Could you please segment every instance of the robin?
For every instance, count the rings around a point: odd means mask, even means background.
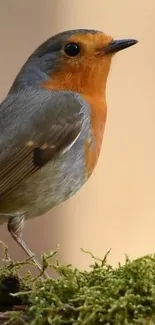
[[[138,40],[130,39],[115,40],[102,32],[94,30],[79,29],[63,32],[49,39],[36,49],[21,69],[14,82],[7,96],[0,106],[0,217],[1,223],[8,221],[8,229],[12,236],[29,256],[34,256],[22,237],[22,232],[25,220],[36,216],[40,216],[76,193],[88,179],[92,173],[97,163],[101,148],[107,114],[106,95],[106,84],[113,55],[117,52],[136,44]],[[42,268],[37,260],[33,257],[38,267]]]

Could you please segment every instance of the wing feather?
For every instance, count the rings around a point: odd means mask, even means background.
[[[15,119],[11,119],[9,123],[2,129],[8,131],[13,129],[12,125],[14,122],[17,126],[13,136],[10,137],[10,141],[6,136],[6,142],[4,147],[5,137],[5,132],[1,134],[4,139],[3,144],[0,148],[0,198],[7,194],[21,182],[27,179],[31,175],[41,168],[54,158],[58,153],[67,151],[76,142],[81,130],[82,122],[81,107],[75,96],[66,97],[64,93],[59,93],[59,98],[57,96],[51,98],[43,105],[43,109],[38,111],[38,117],[35,109],[35,118],[33,121],[33,116],[27,120],[24,128],[20,127]],[[0,118],[3,111],[0,110]],[[57,114],[57,109],[59,109],[59,114]],[[5,147],[5,154],[3,148]],[[38,135],[40,130],[40,136]],[[18,135],[18,141],[16,140]]]

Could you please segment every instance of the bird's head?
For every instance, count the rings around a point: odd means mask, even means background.
[[[116,40],[100,31],[80,29],[81,30],[73,30],[60,33],[49,39],[36,49],[36,50],[30,57],[23,68],[29,67],[28,69],[27,77],[30,77],[28,73],[31,73],[31,82],[35,79],[35,74],[41,77],[36,78],[38,83],[47,89],[66,90],[70,90],[78,92],[82,94],[91,94],[92,92],[98,94],[102,93],[105,88],[111,62],[112,56],[117,52],[133,45],[137,43],[137,41],[133,39],[128,39]]]

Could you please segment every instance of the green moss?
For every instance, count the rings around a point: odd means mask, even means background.
[[[53,265],[49,266],[56,270],[59,276],[57,279],[43,279],[42,277],[34,278],[29,274],[21,278],[18,273],[23,263],[33,263],[29,260],[17,264],[8,259],[4,267],[0,269],[0,293],[6,285],[6,279],[12,278],[13,283],[17,284],[13,287],[14,295],[7,295],[13,299],[18,299],[18,303],[11,303],[25,306],[25,310],[21,312],[11,312],[11,323],[38,325],[44,325],[49,324],[53,325],[68,324],[80,325],[113,324],[117,325],[138,324],[155,324],[155,255],[149,255],[144,257],[131,261],[126,257],[125,265],[119,265],[115,268],[107,264],[106,257],[102,260],[96,259],[93,255],[94,264],[90,266],[89,271],[81,271],[71,266],[60,265],[58,261]],[[43,259],[44,270],[48,266],[49,256],[44,254]],[[54,251],[50,256],[56,254]]]

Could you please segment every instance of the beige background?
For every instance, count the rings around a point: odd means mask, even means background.
[[[108,117],[102,152],[96,169],[92,177],[79,193],[67,202],[59,206],[45,216],[28,222],[25,228],[24,236],[38,256],[45,251],[55,248],[56,244],[60,244],[60,251],[61,261],[73,264],[81,268],[87,268],[91,259],[80,251],[80,247],[90,250],[95,254],[102,257],[108,249],[113,248],[108,261],[115,264],[118,260],[123,261],[125,253],[130,254],[131,258],[155,251],[155,97],[154,93],[155,81],[155,0],[149,0],[107,0],[41,0],[13,0],[0,0],[0,38],[1,42],[0,63],[0,98],[3,99],[19,69],[34,49],[42,42],[55,33],[66,29],[79,28],[92,28],[99,29],[117,38],[128,37],[136,38],[140,41],[138,45],[120,53],[114,58],[112,69],[108,82],[107,96],[108,106]],[[11,256],[18,259],[25,256],[10,237],[4,225],[0,229],[0,238],[9,244]]]

